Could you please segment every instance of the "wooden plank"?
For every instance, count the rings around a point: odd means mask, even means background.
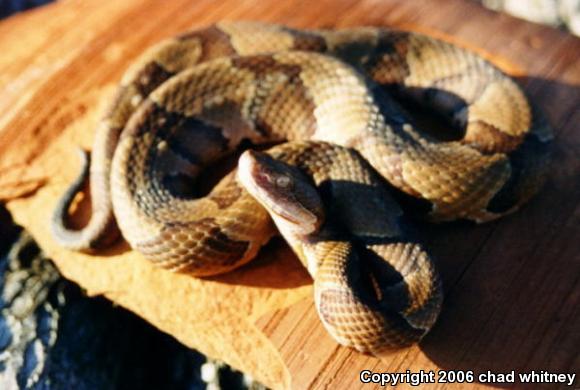
[[[580,209],[577,202],[580,197],[580,92],[579,39],[555,30],[527,23],[483,9],[474,2],[456,0],[399,2],[394,0],[276,1],[125,1],[75,0],[53,4],[0,22],[0,194],[18,222],[31,231],[67,277],[82,285],[91,294],[102,294],[133,311],[187,345],[238,367],[275,388],[359,388],[359,371],[394,372],[447,369],[504,372],[538,370],[580,373]],[[199,280],[155,270],[122,245],[106,253],[106,258],[71,253],[58,248],[49,237],[47,224],[55,199],[75,173],[74,145],[91,146],[93,129],[124,68],[148,45],[181,31],[220,20],[262,20],[302,27],[382,25],[446,34],[458,42],[492,53],[492,59],[518,75],[527,92],[546,112],[555,129],[554,168],[545,189],[520,212],[496,222],[480,226],[457,224],[441,226],[419,225],[419,231],[439,261],[446,293],[445,308],[437,325],[419,346],[399,351],[383,361],[338,346],[323,330],[313,307],[309,277],[280,240],[268,246],[255,263],[222,277]]]

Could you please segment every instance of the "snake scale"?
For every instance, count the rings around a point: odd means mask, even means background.
[[[251,260],[278,229],[313,276],[316,308],[325,327],[338,342],[375,355],[418,341],[435,323],[442,304],[442,286],[432,261],[422,245],[407,236],[400,219],[402,211],[389,194],[393,191],[427,206],[426,217],[434,221],[465,219],[483,223],[515,210],[537,190],[547,173],[551,130],[514,81],[487,61],[466,49],[420,34],[368,27],[309,31],[258,23],[222,23],[163,41],[145,52],[124,75],[118,93],[96,133],[90,164],[86,153],[82,172],[57,204],[52,223],[55,240],[67,248],[91,251],[108,245],[121,233],[133,248],[160,267],[201,277],[226,272]],[[192,197],[190,188],[203,170],[245,144],[283,143],[264,152],[247,150],[240,158],[237,170],[225,176],[205,197]],[[463,129],[462,135],[450,140],[421,130],[399,101],[436,111],[448,128]],[[89,173],[93,215],[86,227],[75,231],[65,226],[69,208]],[[386,190],[386,181],[397,190]]]

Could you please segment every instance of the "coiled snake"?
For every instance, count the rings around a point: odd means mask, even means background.
[[[223,23],[164,41],[148,50],[125,74],[115,100],[96,133],[90,166],[86,157],[82,173],[57,204],[52,224],[55,239],[70,249],[89,250],[108,245],[120,231],[133,248],[161,267],[200,276],[225,272],[248,262],[276,231],[271,218],[314,278],[316,307],[326,328],[340,343],[378,355],[391,348],[418,341],[435,323],[442,301],[442,287],[432,262],[422,246],[406,237],[398,223],[401,212],[385,188],[384,178],[399,192],[429,205],[428,218],[439,222],[460,218],[483,222],[515,210],[537,190],[546,173],[551,132],[515,82],[479,56],[456,46],[419,34],[375,28],[305,31],[256,23]],[[235,150],[244,141],[260,144],[290,141],[265,152],[246,151],[239,160],[239,172],[227,175],[206,197],[194,199],[188,189],[201,170]],[[410,99],[414,104],[436,110],[449,124],[465,131],[460,139],[446,141],[420,130],[392,96]],[[92,217],[86,228],[74,231],[65,227],[66,214],[88,171],[91,179]]]

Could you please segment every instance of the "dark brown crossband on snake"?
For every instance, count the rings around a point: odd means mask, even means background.
[[[431,221],[470,220],[483,223],[516,210],[538,190],[548,172],[552,130],[516,83],[488,61],[466,49],[424,35],[372,27],[308,31],[258,23],[222,23],[163,41],[145,52],[124,75],[116,97],[97,130],[90,160],[84,153],[82,172],[56,206],[52,223],[55,240],[69,249],[88,251],[106,247],[121,233],[133,249],[160,267],[197,276],[216,275],[248,263],[278,230],[313,276],[316,308],[325,327],[338,342],[375,355],[420,340],[437,320],[443,297],[441,283],[428,252],[401,229],[402,211],[389,193],[416,200]],[[247,144],[266,145],[281,144],[264,152],[245,151],[236,170],[225,176],[205,197],[194,197],[191,190],[201,172]],[[64,224],[75,196],[89,175],[93,214],[86,227],[72,231]],[[436,113],[442,120],[441,128],[460,129],[461,135],[447,140],[432,129],[424,131],[407,108],[416,106]]]

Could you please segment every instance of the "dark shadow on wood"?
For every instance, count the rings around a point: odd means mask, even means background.
[[[256,259],[244,266],[226,274],[205,278],[205,279],[227,284],[238,285],[253,287],[261,287],[279,289],[297,288],[312,283],[312,279],[305,268],[294,254],[286,243],[280,237],[276,237],[263,247]]]

